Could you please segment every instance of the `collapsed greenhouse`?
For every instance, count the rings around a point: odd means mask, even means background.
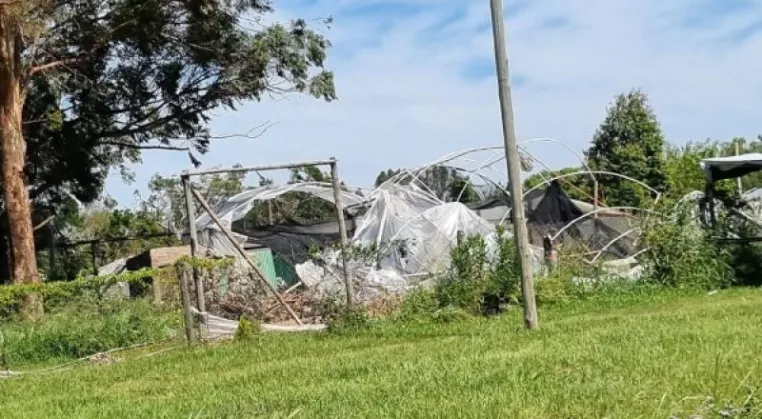
[[[284,289],[306,288],[322,296],[342,293],[346,275],[354,284],[355,298],[368,301],[382,295],[403,293],[422,285],[448,268],[450,253],[461,238],[476,235],[484,237],[487,247],[493,251],[499,225],[510,235],[510,206],[507,191],[484,175],[452,163],[461,153],[415,169],[401,171],[372,190],[343,187],[340,193],[348,240],[346,245],[353,249],[361,249],[343,265],[339,255],[341,233],[336,218],[307,223],[287,218],[277,223],[260,223],[255,226],[246,225],[246,217],[256,206],[269,201],[275,202],[272,207],[278,208],[277,200],[296,192],[304,199],[316,199],[334,205],[336,201],[330,184],[309,183],[285,185],[269,185],[245,191],[220,204],[215,211],[226,227],[232,231],[235,239],[258,263],[270,281]],[[535,270],[540,272],[543,266],[543,238],[549,236],[561,247],[573,248],[579,252],[578,257],[590,263],[598,261],[610,264],[626,274],[637,264],[633,256],[637,252],[638,218],[632,212],[602,207],[569,198],[561,186],[562,179],[547,180],[543,187],[528,191],[524,198]],[[199,244],[219,255],[236,255],[235,246],[207,213],[196,218]],[[432,183],[431,172],[460,173],[465,182],[459,191],[451,189],[446,177]],[[459,202],[468,186],[477,198],[466,204]],[[501,160],[493,158],[478,168],[490,167]],[[474,179],[484,180],[478,186]]]

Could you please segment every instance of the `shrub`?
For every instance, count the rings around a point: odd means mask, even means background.
[[[435,292],[430,289],[419,288],[406,295],[402,301],[397,316],[398,320],[406,321],[419,320],[429,316],[438,309],[439,305]]]
[[[506,235],[503,226],[498,226],[496,236],[497,256],[489,274],[489,281],[487,286],[486,293],[511,301],[518,301],[521,295],[520,278],[521,274],[518,263],[518,256],[512,238]]]
[[[485,240],[480,236],[469,236],[451,251],[451,269],[438,280],[435,289],[437,299],[440,307],[454,306],[476,314],[480,310],[482,295],[488,290],[490,279]]]
[[[432,315],[432,319],[436,322],[443,323],[452,323],[466,320],[471,317],[469,313],[462,309],[457,307],[451,306],[447,306],[435,311]]]
[[[239,342],[247,342],[253,340],[255,336],[261,334],[261,327],[260,323],[255,320],[251,320],[244,316],[240,316],[238,322],[238,326],[234,335],[234,341]]]
[[[367,313],[363,307],[354,307],[349,309],[345,308],[341,313],[329,322],[327,331],[336,333],[351,332],[362,330],[368,327],[370,320]]]
[[[687,206],[681,205],[673,209],[668,216],[660,219],[653,217],[648,219],[644,228],[644,246],[648,249],[641,258],[645,268],[645,280],[661,286],[713,289],[729,285],[733,279],[733,272],[728,262],[728,254],[714,243],[710,238],[709,231],[697,222]]]

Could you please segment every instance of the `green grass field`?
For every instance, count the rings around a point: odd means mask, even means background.
[[[0,381],[0,418],[319,418],[423,417],[560,418],[653,418],[686,417],[697,412],[702,417],[758,417],[754,411],[743,416],[721,411],[727,399],[739,406],[752,399],[762,379],[762,290],[740,289],[715,294],[608,297],[548,307],[541,310],[542,331],[523,332],[518,311],[493,319],[479,319],[447,324],[379,324],[359,333],[261,336],[253,342],[184,349],[138,359],[135,352],[113,366],[82,366],[71,370]]]

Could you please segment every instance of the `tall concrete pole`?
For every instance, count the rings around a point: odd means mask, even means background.
[[[529,329],[535,329],[539,327],[533,281],[532,270],[532,258],[525,218],[521,177],[521,170],[514,123],[507,53],[506,48],[502,0],[490,0],[499,96],[502,120],[503,133],[512,204],[512,217],[515,246],[519,255],[523,301],[524,307],[525,327]]]

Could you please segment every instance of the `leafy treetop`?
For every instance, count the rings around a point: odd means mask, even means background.
[[[665,141],[655,114],[648,104],[647,96],[640,91],[634,90],[628,93],[617,96],[608,110],[607,116],[594,135],[591,147],[587,150],[588,165],[594,170],[608,171],[625,175],[644,182],[658,191],[664,191],[666,187],[666,178],[664,156]],[[644,206],[651,196],[638,185],[617,176],[598,176],[603,198],[609,206]]]

